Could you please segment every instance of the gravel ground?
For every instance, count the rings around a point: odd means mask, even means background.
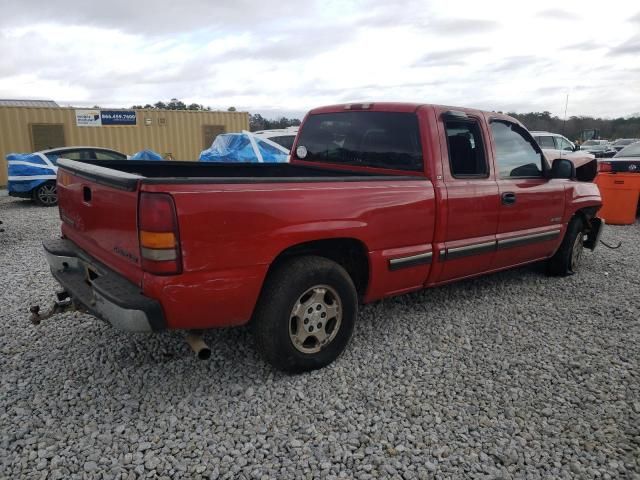
[[[26,320],[30,304],[47,304],[56,285],[48,273],[40,245],[41,239],[57,235],[57,210],[41,208],[0,195],[0,219],[6,223],[0,237],[2,335],[0,339],[0,478],[256,478],[640,478],[640,225],[608,228],[603,239],[624,244],[618,251],[602,248],[587,254],[581,274],[566,279],[548,278],[537,265],[381,302],[363,308],[349,349],[335,364],[320,371],[292,377],[273,371],[256,356],[248,329],[218,330],[206,335],[214,353],[210,362],[197,361],[176,332],[152,336],[123,334],[86,315],[65,314],[35,327]]]

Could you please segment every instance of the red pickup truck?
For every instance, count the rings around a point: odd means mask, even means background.
[[[199,330],[253,323],[258,351],[278,369],[300,371],[326,366],[344,350],[352,333],[359,304],[546,259],[551,273],[563,276],[575,272],[584,247],[594,249],[603,223],[596,215],[602,201],[596,184],[576,180],[576,166],[568,159],[556,159],[551,166],[530,134],[517,120],[501,114],[470,109],[406,103],[365,103],[329,106],[312,110],[303,121],[288,164],[217,164],[192,162],[58,161],[58,192],[63,237],[43,243],[53,275],[66,290],[58,296],[122,329],[130,331]]]

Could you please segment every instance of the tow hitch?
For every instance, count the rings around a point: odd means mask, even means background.
[[[45,314],[40,314],[40,305],[35,305],[30,307],[30,320],[33,325],[39,325],[43,319],[47,319],[57,314],[66,312],[79,310],[79,309],[66,291],[60,291],[56,293],[57,299]]]

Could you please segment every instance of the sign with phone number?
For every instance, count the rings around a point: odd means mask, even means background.
[[[97,127],[101,126],[122,125],[136,125],[136,115],[135,111],[114,110],[76,110],[76,122],[77,126],[92,126]]]
[[[101,114],[102,125],[136,125],[136,115],[135,111],[124,111],[118,110],[114,111],[106,110],[101,110],[100,114]]]

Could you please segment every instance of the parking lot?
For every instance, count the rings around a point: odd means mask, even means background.
[[[535,265],[363,306],[351,345],[337,362],[317,372],[292,376],[275,372],[258,358],[248,328],[213,331],[205,336],[213,351],[210,361],[198,361],[177,332],[152,336],[124,334],[82,313],[57,316],[36,327],[28,322],[29,305],[47,305],[56,287],[39,247],[42,239],[57,236],[58,211],[1,195],[0,215],[5,231],[0,236],[2,334],[0,338],[0,478],[80,478],[101,471],[104,478],[434,478],[640,478],[640,225],[607,228],[602,239],[611,244],[623,243],[617,251],[601,247],[586,256],[580,274],[566,278],[546,277],[543,266]]]

